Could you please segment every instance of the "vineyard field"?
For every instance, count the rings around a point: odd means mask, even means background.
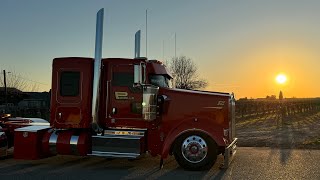
[[[320,149],[320,99],[314,98],[316,99],[298,99],[266,101],[257,101],[252,100],[244,101],[238,101],[236,104],[236,118],[237,136],[239,139],[239,146],[267,147],[278,148],[301,148]]]

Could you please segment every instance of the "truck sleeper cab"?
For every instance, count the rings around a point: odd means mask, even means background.
[[[161,155],[161,163],[169,154],[173,154],[179,165],[188,170],[197,170],[210,168],[215,162],[218,154],[223,153],[226,159],[225,166],[229,165],[229,156],[235,152],[236,143],[234,121],[234,98],[231,94],[214,92],[174,89],[170,87],[171,76],[162,63],[154,60],[109,58],[101,60],[101,70],[97,107],[99,108],[97,122],[92,121],[91,112],[93,81],[93,68],[94,60],[90,58],[81,58],[72,57],[68,58],[57,58],[53,60],[51,108],[50,127],[38,128],[29,132],[28,128],[17,130],[15,138],[20,140],[15,142],[15,147],[21,147],[24,141],[36,140],[35,146],[39,149],[22,152],[15,148],[14,157],[18,159],[36,159],[61,154],[89,155],[94,156],[136,158],[148,151],[152,156]]]

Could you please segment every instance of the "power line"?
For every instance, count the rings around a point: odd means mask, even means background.
[[[175,60],[176,58],[176,46],[177,48],[176,43],[176,33],[174,34],[175,36],[174,35],[175,40],[174,38],[175,42]]]

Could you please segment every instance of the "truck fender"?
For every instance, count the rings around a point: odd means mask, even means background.
[[[194,118],[183,121],[177,127],[172,129],[168,134],[163,144],[161,154],[161,158],[164,159],[169,155],[171,148],[171,147],[177,138],[181,135],[187,132],[195,131],[203,133],[207,135],[213,139],[217,144],[219,146],[225,146],[226,144],[223,138],[223,132],[222,127],[216,124],[212,126],[208,126],[208,122],[213,121],[209,119],[202,119],[198,118],[196,122]],[[189,128],[192,127],[194,128]]]

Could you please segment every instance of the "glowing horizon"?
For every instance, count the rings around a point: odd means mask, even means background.
[[[4,69],[17,72],[22,76],[38,83],[38,91],[49,91],[51,84],[51,69],[52,59],[56,57],[94,57],[95,18],[96,12],[104,6],[106,14],[103,47],[103,58],[112,57],[134,58],[134,33],[141,28],[141,55],[145,55],[145,9],[148,9],[148,59],[168,60],[174,56],[174,41],[173,34],[177,34],[177,56],[184,55],[194,60],[198,67],[200,77],[206,79],[210,85],[204,90],[235,93],[237,99],[242,97],[257,98],[273,95],[278,96],[280,90],[284,92],[284,97],[320,97],[320,86],[317,82],[320,74],[317,67],[320,67],[320,26],[318,22],[320,2],[315,1],[307,3],[293,0],[258,2],[247,1],[235,2],[218,2],[208,1],[200,3],[196,1],[149,1],[143,0],[136,2],[96,1],[72,3],[60,0],[52,2],[42,2],[30,0],[17,2],[3,1],[0,7],[0,20],[3,25],[0,29],[1,38],[0,45],[0,70]],[[275,83],[275,77],[281,72],[285,73],[287,79],[284,84]]]

